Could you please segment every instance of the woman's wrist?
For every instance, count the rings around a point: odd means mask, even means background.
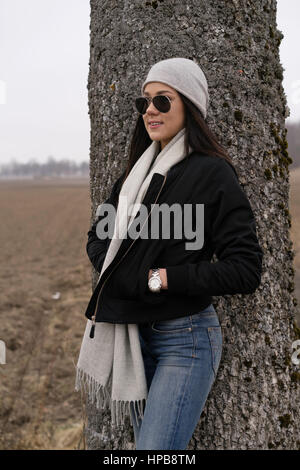
[[[167,277],[167,272],[165,268],[159,268],[159,275],[162,282],[161,289],[166,289],[168,288]],[[152,273],[152,269],[150,269],[148,275],[148,279],[149,279]]]

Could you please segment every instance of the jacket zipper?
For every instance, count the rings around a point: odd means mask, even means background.
[[[96,322],[96,314],[100,295],[105,283],[115,269],[124,258],[137,239],[136,237],[126,251],[104,281],[98,294],[96,306],[94,311],[94,315],[91,317],[92,321],[92,324],[89,337],[94,339],[94,334]],[[156,203],[164,185],[167,177],[167,173],[164,177],[164,180],[162,184],[158,194],[155,200],[154,204],[157,204]],[[153,209],[153,207],[152,207],[142,227],[140,232],[141,232],[145,224],[150,216]]]

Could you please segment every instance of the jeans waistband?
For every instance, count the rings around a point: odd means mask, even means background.
[[[205,326],[205,322],[209,322],[212,326],[219,326],[219,321],[218,316],[212,304],[209,305],[209,306],[202,310],[196,313],[192,314],[187,312],[187,314],[183,316],[172,319],[166,320],[157,320],[151,323],[159,323],[162,325],[168,325],[185,326],[189,326],[192,324],[197,324]]]

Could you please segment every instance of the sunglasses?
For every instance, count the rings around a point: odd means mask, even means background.
[[[154,105],[157,110],[163,113],[167,113],[170,109],[171,105],[171,100],[168,96],[164,95],[159,95],[152,98],[148,97],[139,97],[135,99],[135,106],[137,110],[140,114],[145,114],[151,102],[153,102]]]

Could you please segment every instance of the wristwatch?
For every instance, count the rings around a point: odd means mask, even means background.
[[[159,273],[159,268],[153,268],[152,271],[152,273],[149,279],[148,284],[149,288],[152,292],[156,292],[156,293],[160,292],[162,283]]]

